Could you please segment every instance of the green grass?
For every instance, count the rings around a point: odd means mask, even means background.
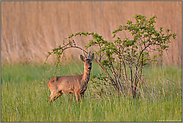
[[[152,68],[148,67],[144,69],[144,75],[145,83],[148,87],[149,92],[153,95],[153,98],[149,98],[148,93],[144,88],[144,96],[140,96],[137,100],[129,97],[123,98],[115,95],[107,96],[102,96],[98,98],[92,94],[96,94],[90,86],[89,86],[86,92],[84,100],[81,100],[80,104],[76,103],[74,95],[65,94],[52,103],[47,103],[49,96],[50,92],[46,84],[47,80],[54,76],[54,70],[53,66],[49,65],[44,66],[26,65],[14,65],[12,66],[1,66],[1,121],[4,122],[45,122],[49,122],[84,121],[86,122],[91,121],[104,121],[108,122],[139,121],[182,121],[182,77],[181,79],[182,72],[181,68],[173,67],[154,67]],[[58,71],[57,75],[69,74],[79,74],[83,71],[83,67],[81,63],[76,64],[74,63],[72,64],[63,66],[60,71]],[[92,73],[90,74],[95,74],[101,71],[96,64],[93,64]],[[73,71],[70,70],[71,67]],[[90,81],[89,85],[91,85]]]

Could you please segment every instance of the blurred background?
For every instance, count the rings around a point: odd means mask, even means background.
[[[2,1],[1,4],[1,64],[12,64],[16,63],[20,64],[29,63],[43,63],[46,58],[47,52],[51,51],[51,49],[56,47],[62,44],[63,39],[69,36],[70,34],[78,32],[95,32],[103,36],[105,40],[112,41],[112,32],[116,29],[121,25],[126,24],[127,20],[131,20],[135,23],[134,15],[139,14],[143,15],[149,18],[156,14],[157,17],[155,26],[158,31],[161,26],[164,30],[171,29],[170,33],[177,33],[177,36],[175,40],[171,39],[171,44],[169,44],[169,50],[164,52],[164,54],[162,57],[163,63],[167,65],[176,65],[181,66],[182,62],[182,1]],[[71,49],[66,51],[65,56],[64,62],[68,62],[73,58],[77,60],[82,52],[76,49]],[[86,37],[77,37],[73,38],[78,46],[84,47],[92,37]],[[122,32],[119,34],[123,37],[129,37],[128,32]],[[48,62],[52,63],[55,62],[54,57],[50,57]],[[89,50],[93,51],[95,48]]]

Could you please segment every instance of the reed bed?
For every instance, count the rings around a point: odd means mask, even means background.
[[[166,29],[170,28],[172,32],[177,32],[177,37],[174,41],[173,38],[168,51],[164,52],[164,56],[162,58],[163,63],[170,65],[181,65],[182,53],[181,54],[182,44],[182,1],[2,1],[1,4],[1,62],[2,64],[21,63],[21,64],[34,62],[39,63],[43,63],[46,57],[48,51],[51,51],[51,49],[58,46],[62,43],[63,39],[69,36],[70,34],[78,32],[95,32],[103,36],[107,40],[112,41],[112,37],[111,33],[116,29],[122,24],[126,24],[127,20],[134,20],[133,16],[136,14],[144,15],[149,18],[156,14],[158,18],[155,26],[156,28],[163,27]],[[91,37],[76,37],[74,39],[78,45],[84,47],[88,42]],[[77,50],[70,50],[66,52],[66,56],[65,60],[66,62],[70,61],[71,57],[78,58],[77,54],[81,52]],[[124,32],[119,35],[122,37],[130,37],[129,32]],[[54,57],[50,59],[50,63],[55,62]],[[95,50],[95,47],[89,50]]]

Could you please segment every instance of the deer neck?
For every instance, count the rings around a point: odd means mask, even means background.
[[[90,78],[90,71],[84,70],[83,77],[82,78],[83,82],[89,83],[88,82]]]

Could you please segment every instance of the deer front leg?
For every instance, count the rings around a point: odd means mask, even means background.
[[[80,98],[79,100],[80,93],[76,92],[75,93],[76,101],[79,102]]]
[[[59,93],[55,91],[51,91],[50,98],[49,96],[49,101],[52,102],[53,100]]]
[[[61,91],[60,91],[56,97],[53,99],[55,100],[63,94]]]

